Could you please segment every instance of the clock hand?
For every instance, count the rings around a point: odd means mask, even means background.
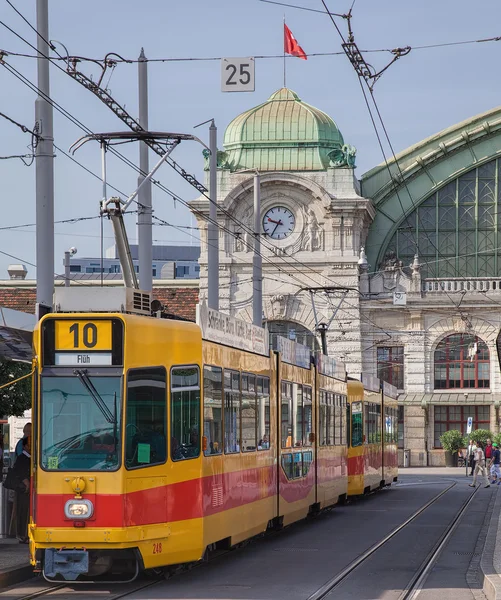
[[[268,222],[272,222],[278,224],[280,224],[280,221],[277,221],[272,219],[268,217]]]
[[[274,229],[272,233],[271,232],[271,236],[272,238],[278,226],[282,224],[281,220],[277,221],[279,222],[274,221],[272,221],[276,223],[276,224]]]

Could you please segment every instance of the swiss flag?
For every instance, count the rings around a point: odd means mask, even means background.
[[[307,60],[307,57],[303,49],[298,45],[297,41],[290,30],[284,22],[284,53],[301,58],[302,59]]]

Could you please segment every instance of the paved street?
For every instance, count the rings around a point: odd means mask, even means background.
[[[461,469],[433,469],[419,468],[401,470],[398,484],[373,495],[336,508],[321,515],[260,539],[168,580],[157,583],[145,580],[133,584],[116,587],[95,585],[55,591],[50,595],[62,599],[78,600],[89,597],[113,598],[115,594],[125,594],[131,599],[249,600],[253,599],[286,600],[329,599],[364,600],[401,598],[417,570],[425,564],[443,533],[450,530],[451,521],[474,491],[467,484],[471,482]],[[467,600],[484,598],[478,567],[484,546],[489,521],[498,493],[498,486],[487,489],[479,488],[418,592],[420,600]],[[323,595],[317,591],[369,549],[412,516],[415,512],[442,493],[441,496],[411,522],[353,571],[338,585]],[[19,599],[48,587],[38,579],[13,590],[0,592],[0,598]]]

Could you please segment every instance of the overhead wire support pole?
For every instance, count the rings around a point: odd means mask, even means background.
[[[152,198],[151,179],[140,188],[138,195],[138,246],[139,278],[140,286],[142,290],[151,292],[153,287],[152,266],[153,262],[152,257]],[[148,131],[148,63],[142,47],[138,62],[139,125],[145,130]],[[149,173],[149,148],[145,141],[139,141],[139,161],[140,173],[138,177],[138,187],[145,180],[145,174]]]
[[[208,234],[207,238],[208,246],[208,307],[215,310],[219,310],[219,236],[217,214],[217,128],[212,118],[209,130],[209,146],[210,152],[209,189],[210,200],[209,213]]]
[[[52,310],[54,287],[54,192],[53,111],[50,98],[49,59],[49,49],[48,0],[37,0],[36,4],[37,22],[37,43],[38,57],[37,62],[38,96],[35,102],[35,116],[38,138],[35,152],[36,170],[36,225],[37,287],[36,298],[37,306],[36,310],[38,319]]]
[[[260,243],[261,227],[261,223],[260,219],[261,211],[261,200],[260,175],[257,171],[254,176],[254,245],[253,268],[253,324],[259,327],[263,326],[263,318],[262,269],[261,242]]]

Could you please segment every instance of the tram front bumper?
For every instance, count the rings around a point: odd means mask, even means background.
[[[68,550],[64,549],[58,550],[54,548],[47,548],[45,551],[45,558],[44,573],[47,578],[54,579],[60,574],[66,581],[75,581],[81,575],[87,574],[89,570],[89,553],[85,550]]]

